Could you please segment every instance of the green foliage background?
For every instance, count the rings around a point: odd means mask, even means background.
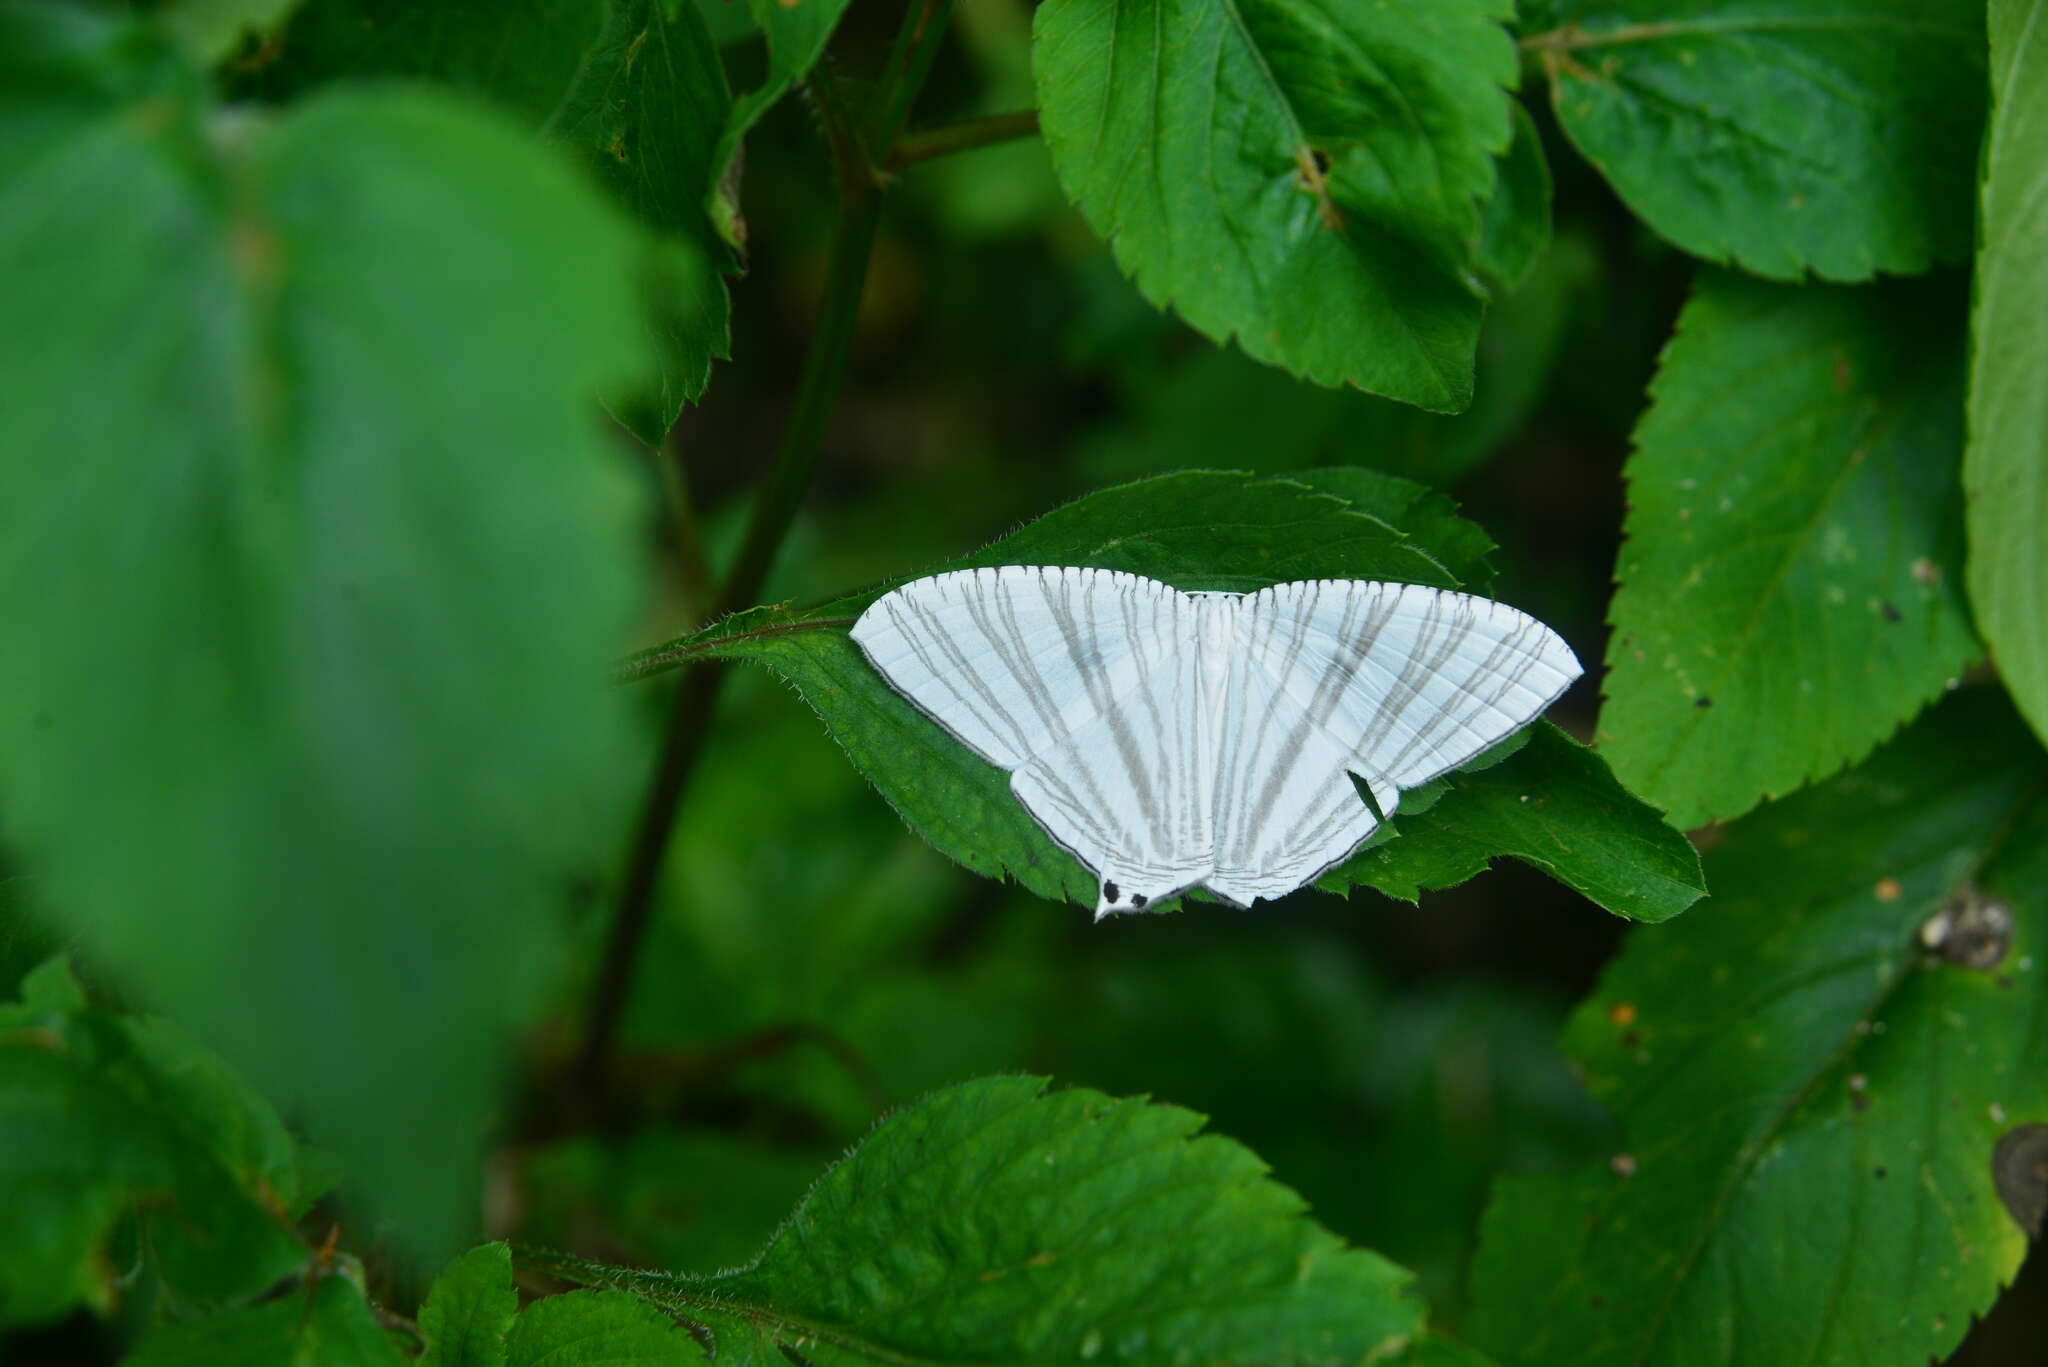
[[[2048,354],[2048,0],[615,0],[498,5],[462,0],[0,0],[0,1068],[0,1357],[11,1363],[692,1363],[1589,1364],[2036,1362],[2048,1328],[2039,1227],[2048,1196]],[[1090,880],[975,758],[878,680],[845,629],[887,587],[946,566],[1092,564],[1216,591],[1326,575],[1462,587],[1533,612],[1600,667],[1526,732],[1421,790],[1318,888],[1242,913],[1199,898],[1089,926]]]

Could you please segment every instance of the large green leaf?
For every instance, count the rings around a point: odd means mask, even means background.
[[[1990,8],[1994,107],[1983,192],[1982,239],[1977,266],[1969,447],[1964,464],[1970,542],[1969,587],[1978,622],[2006,683],[2038,734],[2048,736],[2048,380],[2048,235],[2042,232],[2042,205],[2048,202],[2048,0],[1992,0]]]
[[[380,76],[424,77],[504,106],[572,153],[652,232],[640,270],[648,326],[661,361],[657,382],[609,390],[606,401],[644,440],[658,442],[685,402],[702,396],[712,361],[729,355],[729,302],[722,274],[737,264],[714,219],[725,200],[714,192],[726,171],[721,142],[734,109],[718,54],[698,5],[667,0],[592,0],[588,3],[502,4],[481,0],[308,0],[282,38],[283,59],[263,70],[260,87],[273,94],[304,89],[321,82]]]
[[[1775,278],[1796,278],[1807,271],[1835,280],[1861,280],[1881,271],[1917,273],[1936,260],[1961,261],[1970,246],[1973,156],[1983,122],[1984,34],[1975,0],[1538,0],[1523,12],[1524,45],[1542,56],[1560,123],[1578,148],[1652,227],[1690,253]]]
[[[135,101],[52,79],[46,66],[1,113],[0,366],[16,389],[0,411],[0,609],[15,644],[0,655],[0,771],[9,843],[38,874],[38,904],[143,995],[203,1030],[275,1096],[303,1104],[308,1127],[423,1245],[445,1247],[472,1217],[476,1143],[494,1096],[498,1047],[542,965],[557,890],[610,849],[609,820],[630,737],[627,704],[592,675],[633,612],[633,496],[591,405],[597,385],[635,367],[630,234],[575,177],[515,134],[421,91],[322,97],[273,127],[241,120],[206,134],[207,109],[174,87]],[[0,54],[48,51],[33,21],[12,20]],[[99,29],[109,52],[151,54],[146,34]]]
[[[1424,1305],[1404,1292],[1405,1272],[1370,1252],[1352,1249],[1305,1217],[1299,1197],[1270,1180],[1256,1155],[1222,1136],[1196,1136],[1203,1120],[1186,1110],[1077,1089],[1046,1095],[1039,1079],[993,1077],[941,1091],[886,1120],[809,1194],[755,1265],[729,1275],[703,1279],[544,1260],[553,1270],[631,1291],[714,1333],[716,1362],[777,1367],[791,1351],[825,1367],[862,1362],[1086,1363],[1325,1364],[1390,1354],[1419,1329]]]
[[[1284,480],[1208,471],[1162,476],[1085,497],[944,568],[1013,564],[1060,564],[1126,570],[1192,590],[1246,591],[1293,579],[1328,577],[1459,585],[1458,568],[1482,586],[1490,579],[1484,534],[1449,511],[1453,504],[1407,481],[1366,471],[1322,470]],[[814,707],[855,764],[917,831],[948,856],[982,875],[1012,877],[1041,896],[1093,903],[1094,878],[1044,833],[1010,792],[1007,774],[978,758],[887,685],[845,634],[854,619],[887,585],[809,611],[757,608],[638,657],[634,668],[647,670],[694,658],[746,659],[765,663],[790,680]],[[1425,829],[1455,830],[1456,852],[1359,858],[1321,886],[1336,892],[1360,883],[1405,897],[1473,875],[1494,855],[1523,856],[1620,914],[1653,921],[1673,914],[1700,894],[1695,860],[1683,838],[1616,786],[1601,761],[1560,738],[1546,740],[1504,777],[1467,783],[1462,775],[1417,791],[1389,830],[1406,843],[1410,813],[1450,789],[1444,810]]]
[[[0,1325],[57,1318],[80,1303],[105,1311],[114,1301],[122,1266],[109,1247],[123,1221],[140,1219],[146,1248],[166,1295],[186,1304],[254,1295],[306,1260],[306,1250],[292,1234],[293,1219],[315,1193],[301,1179],[296,1148],[274,1112],[216,1057],[166,1022],[141,1022],[91,1008],[62,958],[28,975],[22,1001],[0,1006],[0,1223]]]
[[[1707,859],[1717,895],[1710,911],[1635,934],[1567,1030],[1566,1045],[1621,1125],[1623,1147],[1595,1170],[1505,1180],[1482,1233],[1472,1325],[1477,1340],[1516,1364],[1831,1364],[1908,1367],[1946,1356],[2020,1263],[2028,1239],[1997,1193],[1993,1157],[2001,1136],[2048,1115],[2048,759],[1996,690],[1972,689],[1944,703],[1855,770],[1742,821]]]
[[[1958,282],[1942,279],[1857,288],[1777,286],[1718,273],[1702,279],[1663,358],[1629,469],[1631,505],[1614,603],[1600,744],[1623,781],[1687,826],[1732,816],[1858,758],[1938,693],[1977,652],[1963,599],[1960,493],[1962,322]]]
[[[1391,4],[1326,7],[1298,0],[1049,0],[1035,13],[1035,64],[1043,126],[1062,185],[1149,300],[1173,308],[1212,339],[1235,339],[1252,356],[1323,384],[1347,384],[1438,411],[1461,411],[1472,397],[1472,355],[1483,306],[1472,267],[1481,234],[1480,212],[1511,134],[1506,87],[1515,81],[1514,53],[1500,22],[1510,11],[1500,0],[1404,0]]]
[[[330,1276],[266,1303],[203,1319],[165,1326],[148,1335],[122,1367],[400,1367],[402,1359],[376,1323],[359,1288],[344,1276]]]

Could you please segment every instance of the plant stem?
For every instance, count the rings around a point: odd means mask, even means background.
[[[881,187],[867,149],[892,145],[929,68],[953,0],[912,0],[901,34],[874,97],[865,137],[834,133],[835,155],[841,159],[841,207],[834,231],[822,303],[783,435],[767,479],[756,498],[740,550],[712,607],[715,619],[755,602],[802,504],[818,459],[828,418],[846,370],[879,219]],[[728,666],[692,670],[675,689],[657,764],[644,798],[592,1002],[589,1028],[569,1081],[584,1102],[596,1102],[602,1093],[607,1062],[629,992],[678,806],[710,730],[711,720]],[[836,122],[843,114],[829,72],[818,93]]]
[[[892,146],[906,123],[912,103],[923,86],[953,6],[953,0],[911,0],[903,24],[897,36],[874,103],[868,127],[868,147],[885,149]]]
[[[785,429],[767,480],[756,497],[743,543],[714,605],[714,618],[755,602],[808,488],[848,358],[879,215],[879,198],[870,190],[844,205],[835,231],[822,308]],[[657,765],[644,798],[594,996],[590,1024],[575,1071],[576,1086],[588,1098],[600,1094],[604,1067],[626,1001],[680,800],[704,744],[728,666],[714,665],[689,672],[675,689]]]
[[[889,169],[894,169],[957,152],[1038,135],[1040,125],[1037,110],[1026,110],[964,120],[904,135],[896,142],[889,159]]]
[[[658,470],[671,517],[671,529],[675,542],[677,585],[683,599],[685,612],[693,623],[707,620],[716,576],[704,546],[683,461],[672,431],[652,454]]]
[[[807,617],[800,620],[779,622],[745,631],[734,632],[711,639],[688,641],[680,645],[653,650],[630,657],[613,669],[612,678],[615,683],[631,683],[670,672],[689,660],[709,656],[735,643],[801,631],[851,627],[858,619],[854,617]]]

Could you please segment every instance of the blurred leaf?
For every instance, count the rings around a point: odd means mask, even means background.
[[[737,44],[757,36],[760,30],[746,0],[696,0],[697,5],[716,44],[721,48]]]
[[[23,1001],[0,1006],[0,1221],[0,1325],[54,1320],[80,1304],[105,1312],[125,1271],[108,1247],[123,1222],[137,1220],[166,1294],[187,1304],[253,1295],[306,1261],[306,1251],[291,1230],[310,1195],[301,1181],[295,1147],[275,1113],[222,1062],[167,1022],[130,1020],[89,1006],[61,956],[36,970],[23,983]]]
[[[124,1367],[280,1367],[398,1367],[402,1360],[377,1325],[358,1288],[345,1276],[326,1276],[305,1290],[259,1305],[204,1319],[164,1326],[149,1334],[138,1349],[124,1360]]]
[[[1422,890],[1451,887],[1485,870],[1494,858],[1508,855],[1537,868],[1615,914],[1646,922],[1663,921],[1686,909],[1706,892],[1698,857],[1690,841],[1624,788],[1599,755],[1579,744],[1545,720],[1525,730],[1526,742],[1504,761],[1445,775],[1443,797],[1411,804],[1404,793],[1394,839],[1371,845],[1322,878],[1317,885],[1331,892],[1362,884],[1413,903]]]
[[[426,1345],[418,1367],[506,1367],[506,1337],[518,1308],[508,1244],[497,1242],[476,1247],[453,1261],[435,1281],[419,1314],[418,1327]]]
[[[1372,504],[1352,504],[1294,481],[1216,472],[1173,474],[1089,495],[944,568],[1013,564],[1089,565],[1143,574],[1188,590],[1244,591],[1297,579],[1331,577],[1456,585],[1457,579],[1425,547],[1374,513],[1382,511],[1444,541],[1451,559],[1485,570],[1477,548],[1486,538],[1450,514],[1448,501],[1392,477],[1326,470],[1311,478]],[[635,658],[640,669],[693,657],[757,660],[789,679],[818,712],[855,765],[920,834],[951,858],[984,876],[1010,876],[1043,897],[1092,903],[1096,882],[1036,824],[1008,788],[1008,775],[971,753],[887,685],[844,634],[856,615],[889,586],[884,585],[806,612],[757,608]],[[1578,789],[1561,811],[1593,825],[1569,828],[1548,818],[1552,807],[1488,816],[1487,836],[1512,842],[1491,852],[1521,855],[1624,915],[1658,920],[1699,895],[1688,845],[1614,785],[1597,758],[1547,746],[1514,772],[1512,802],[1549,786],[1553,762],[1564,766],[1556,777]],[[1376,865],[1368,860],[1347,865],[1358,877],[1319,885],[1334,892],[1361,880],[1377,887]],[[1465,877],[1485,866],[1466,840],[1457,861]],[[1413,878],[1395,874],[1388,889],[1412,898]],[[1500,800],[1478,799],[1457,810],[1479,814]]]
[[[551,1272],[620,1286],[715,1332],[719,1362],[776,1365],[795,1349],[823,1364],[863,1361],[1081,1362],[1302,1364],[1358,1360],[1390,1351],[1420,1328],[1423,1303],[1403,1293],[1404,1272],[1370,1252],[1352,1249],[1304,1217],[1298,1196],[1267,1179],[1256,1155],[1221,1136],[1195,1137],[1202,1119],[1188,1111],[1076,1089],[1047,1095],[1036,1078],[990,1078],[942,1091],[886,1120],[811,1192],[755,1266],[721,1278],[699,1279],[539,1259]]]
[[[2048,0],[1991,0],[1990,13],[1994,108],[1983,191],[1982,238],[1977,267],[1969,446],[1964,462],[1970,539],[1969,589],[1977,620],[2007,686],[2038,735],[2048,736],[2048,382],[2048,243],[2041,231],[2040,205],[2048,198]]]
[[[1638,931],[1569,1026],[1565,1043],[1622,1126],[1623,1152],[1590,1172],[1505,1180],[1482,1232],[1471,1325],[1477,1342],[1529,1367],[1701,1362],[1917,1364],[1945,1356],[2018,1267],[2028,1241],[1994,1190],[1992,1152],[2009,1127],[2048,1119],[2048,807],[2048,759],[1994,690],[1970,690],[1946,701],[1856,769],[1740,822],[1707,860],[1718,896],[1711,909],[1668,928]]]
[[[1078,246],[1085,232],[1065,199],[1043,137],[1032,135],[984,145],[969,155],[942,156],[922,163],[914,174],[905,174],[891,197],[897,204],[927,212],[954,242],[983,244],[990,249],[959,259],[965,274],[997,288],[1021,287],[1059,311],[1059,327],[1071,321],[1071,311],[1051,301],[1039,279],[1014,278],[991,252],[1026,235],[1055,233]],[[1001,116],[1036,107],[1036,87],[1032,71],[1032,5],[1021,0],[963,0],[952,8],[947,36],[976,81],[973,103],[957,111],[956,117]],[[1094,254],[1127,303],[1133,294],[1102,250]],[[1060,284],[1071,289],[1072,277],[1062,270]],[[996,333],[989,340],[999,346],[1008,339]],[[1009,316],[1031,316],[1020,308]],[[1145,308],[1152,321],[1164,321]],[[1039,343],[1051,350],[1051,337]]]
[[[1600,739],[1620,778],[1687,826],[1728,818],[1857,759],[1943,689],[1978,652],[1963,599],[1960,492],[1962,317],[1952,279],[1851,288],[1773,286],[1725,273],[1703,276],[1662,361],[1629,470],[1631,507],[1619,566]]]
[[[1468,979],[1413,987],[1390,1001],[1375,1030],[1372,1051],[1355,1083],[1367,1092],[1369,1119],[1332,1174],[1332,1186],[1352,1188],[1359,1236],[1416,1271],[1435,1320],[1456,1319],[1490,1182],[1498,1173],[1554,1170],[1577,1166],[1611,1151],[1612,1125],[1603,1111],[1589,1098],[1553,1042],[1564,1011],[1517,985]]]
[[[1983,124],[1985,56],[1980,4],[1893,0],[1532,0],[1522,18],[1523,46],[1539,53],[1550,78],[1553,106],[1566,133],[1636,213],[1686,252],[1762,275],[1794,280],[1807,271],[1834,280],[1865,280],[1880,271],[1910,273],[1965,256],[1970,242],[1972,157],[1957,152],[1977,145]]]
[[[1103,1091],[1143,1091],[1202,1113],[1290,1175],[1273,1151],[1298,1133],[1327,1129],[1336,1104],[1361,1102],[1386,1009],[1383,989],[1364,972],[1358,956],[1340,941],[1318,935],[1276,934],[1270,928],[1206,936],[1191,925],[1172,938],[1115,939],[1085,958],[1065,957],[1058,997],[1035,1002],[1046,1042],[1033,1061]]]
[[[477,1136],[494,1098],[498,1048],[545,960],[550,908],[572,871],[607,852],[629,705],[590,672],[620,638],[631,607],[632,493],[590,411],[592,391],[635,361],[627,233],[558,163],[476,115],[423,92],[318,98],[272,128],[239,123],[206,140],[198,104],[173,92],[136,104],[78,92],[22,116],[35,155],[0,184],[0,366],[21,389],[0,411],[0,609],[20,647],[0,655],[0,754],[10,840],[41,877],[37,905],[81,933],[111,969],[217,1042],[274,1096],[303,1105],[307,1124],[431,1257],[471,1220]]]
[[[274,30],[281,28],[300,0],[169,0],[155,10],[160,24],[193,51],[194,55],[208,65],[228,58],[250,37],[270,39]]]
[[[672,1270],[712,1272],[741,1265],[757,1256],[775,1228],[844,1146],[844,1141],[801,1146],[766,1143],[759,1137],[652,1126],[621,1137],[579,1135],[520,1157],[524,1241],[603,1253],[620,1261]]]
[[[1540,137],[1531,115],[1520,101],[1511,101],[1514,138],[1500,164],[1493,193],[1482,210],[1482,231],[1479,258],[1480,268],[1507,293],[1520,288],[1551,241],[1553,182]]]
[[[705,1351],[666,1314],[643,1301],[618,1291],[579,1291],[546,1297],[531,1303],[518,1317],[507,1339],[506,1367],[624,1367],[628,1364],[643,1364],[647,1367],[688,1367],[705,1362]]]
[[[682,407],[703,395],[712,361],[729,356],[729,301],[722,275],[737,263],[711,218],[725,164],[718,148],[732,105],[719,55],[697,4],[666,0],[593,0],[582,4],[508,5],[476,0],[306,0],[283,40],[284,57],[261,78],[271,92],[296,90],[323,81],[389,76],[423,77],[509,107],[535,130],[572,152],[652,233],[642,249],[639,294],[660,366],[655,384],[620,384],[607,391],[607,405],[645,441],[658,444]]]
[[[34,916],[30,909],[26,878],[0,876],[0,999],[10,999],[18,995],[23,981],[29,973],[63,948],[46,919]]]
[[[622,1037],[636,1048],[716,1041],[796,1021],[831,1019],[876,975],[920,955],[962,882],[881,806],[810,712],[769,676],[735,678],[721,709],[720,744],[706,750],[674,835],[644,972],[663,990],[636,993]]]
[[[1494,1361],[1468,1345],[1440,1333],[1425,1333],[1396,1361],[1403,1367],[1495,1367]]]
[[[1044,132],[1063,186],[1147,298],[1219,342],[1235,338],[1249,355],[1325,385],[1347,384],[1435,411],[1461,411],[1472,398],[1472,355],[1483,305],[1471,271],[1497,155],[1508,148],[1511,132],[1505,87],[1515,81],[1514,53],[1500,22],[1511,10],[1496,0],[1442,0],[1421,9],[1380,5],[1329,10],[1295,0],[1248,0],[1244,5],[1174,8],[1158,0],[1049,0],[1036,11],[1035,64]]]
[[[1232,350],[1204,349],[1132,393],[1129,416],[1083,440],[1079,452],[1081,469],[1097,481],[1137,478],[1156,470],[1162,451],[1190,465],[1252,463],[1263,473],[1290,473],[1321,465],[1360,465],[1448,489],[1474,472],[1506,441],[1523,430],[1549,383],[1567,323],[1581,310],[1586,283],[1600,267],[1582,239],[1567,238],[1535,264],[1524,287],[1490,307],[1479,339],[1474,400],[1467,412],[1451,417],[1350,390],[1318,389]]]

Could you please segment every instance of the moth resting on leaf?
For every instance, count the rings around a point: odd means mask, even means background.
[[[1249,593],[1188,593],[1134,574],[1076,567],[1008,566],[948,572],[906,583],[875,601],[850,633],[885,680],[975,753],[1011,773],[1011,789],[1040,827],[1100,878],[1097,916],[1137,910],[1197,885],[1240,907],[1295,891],[1345,859],[1397,808],[1401,794],[1466,762],[1538,717],[1583,671],[1558,634],[1523,612],[1483,598],[1415,585],[1349,580],[1297,581]]]

